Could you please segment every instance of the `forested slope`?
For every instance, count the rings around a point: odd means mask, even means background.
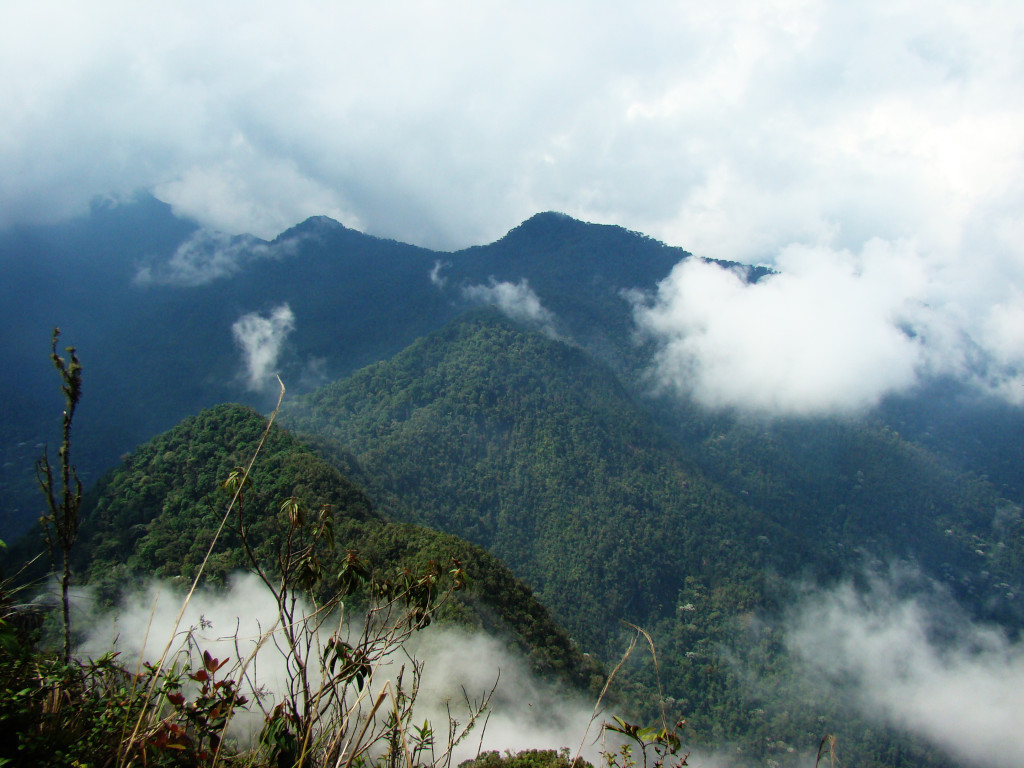
[[[874,417],[758,420],[725,415],[714,416],[684,404],[663,402],[662,418],[679,436],[679,449],[712,478],[787,530],[802,532],[806,546],[819,553],[829,575],[840,575],[854,563],[868,560],[913,562],[931,577],[947,585],[977,616],[994,619],[1013,627],[1022,625],[1024,614],[1021,585],[1024,578],[1024,521],[1018,504],[1001,496],[986,478],[960,468],[954,461],[910,440]]]
[[[270,241],[205,231],[173,214],[169,206],[144,196],[130,204],[94,204],[89,216],[60,225],[0,232],[0,315],[6,340],[0,348],[0,397],[6,405],[0,452],[0,537],[11,538],[35,521],[32,463],[53,426],[48,416],[61,402],[50,396],[50,372],[44,351],[55,324],[63,329],[65,341],[77,345],[90,376],[79,416],[82,478],[92,483],[126,451],[203,408],[229,400],[267,409],[273,404],[267,390],[249,380],[232,328],[241,317],[287,306],[294,319],[275,365],[292,392],[304,391],[391,356],[475,304],[470,288],[492,285],[494,280],[527,285],[556,316],[560,332],[580,337],[610,360],[630,351],[631,304],[621,293],[628,289],[650,290],[687,253],[619,227],[592,225],[557,214],[538,214],[495,243],[448,254],[366,235],[325,217],[311,217]]]
[[[540,672],[556,673],[573,685],[584,689],[595,683],[596,666],[582,655],[525,586],[491,555],[461,539],[409,524],[391,523],[374,511],[363,493],[283,430],[273,428],[257,460],[241,514],[246,518],[254,551],[272,570],[286,525],[278,509],[282,500],[295,495],[314,510],[327,503],[333,510],[337,551],[324,565],[327,573],[337,573],[348,550],[352,550],[382,577],[407,568],[417,569],[431,559],[446,567],[455,557],[471,577],[472,585],[447,612],[448,620],[510,639]],[[82,545],[78,548],[80,569],[105,598],[112,599],[128,585],[157,576],[166,579],[193,576],[230,501],[219,485],[234,467],[249,462],[264,430],[266,420],[250,408],[226,404],[203,412],[137,449],[89,493],[83,509]],[[230,573],[247,568],[246,557],[238,539],[234,513],[205,571],[207,583],[222,584]]]
[[[694,737],[718,743],[732,739],[762,752],[767,744],[806,742],[824,718],[867,763],[899,749],[921,762],[931,758],[910,740],[881,729],[868,736],[865,725],[826,693],[812,702],[801,692],[775,620],[793,597],[793,584],[809,580],[824,584],[893,558],[917,563],[927,573],[951,583],[981,611],[1012,615],[1020,576],[1011,576],[1020,524],[986,482],[960,472],[881,425],[850,420],[764,423],[673,408],[630,392],[613,373],[579,348],[516,325],[496,314],[479,313],[461,318],[392,358],[290,403],[282,418],[340,466],[358,466],[369,494],[392,513],[470,538],[497,554],[528,581],[579,641],[610,659],[622,645],[621,618],[651,627],[662,652],[663,689],[694,725]],[[639,661],[628,673],[653,691],[658,684],[652,665]]]
[[[783,542],[792,536],[707,481],[695,466],[676,457],[668,440],[609,372],[576,348],[524,330],[494,314],[482,313],[456,322],[393,358],[290,404],[281,419],[297,430],[326,434],[351,450],[366,473],[367,488],[397,513],[439,529],[464,536],[495,553],[534,587],[540,597],[581,641],[604,652],[607,641],[619,633],[611,617],[643,622],[670,610],[688,575],[709,583],[756,582],[761,568],[776,565],[768,548],[749,552],[749,544],[768,538]]]

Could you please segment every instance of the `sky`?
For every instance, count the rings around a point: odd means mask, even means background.
[[[84,211],[96,195],[127,195],[145,189],[215,231],[269,238],[310,215],[325,214],[362,231],[447,251],[492,241],[537,211],[557,210],[588,221],[622,225],[709,258],[774,265],[787,277],[753,288],[730,284],[727,274],[681,266],[638,311],[638,323],[663,343],[656,375],[709,404],[800,413],[860,410],[933,374],[961,376],[1013,402],[1024,402],[1024,7],[1019,2],[732,0],[716,2],[490,2],[294,3],[155,3],[3,3],[0,17],[0,225],[55,220]],[[761,331],[744,340],[731,317]]]

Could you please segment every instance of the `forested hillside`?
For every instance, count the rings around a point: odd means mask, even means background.
[[[333,517],[337,550],[322,565],[327,573],[337,573],[350,549],[382,576],[422,567],[431,559],[444,566],[457,558],[472,579],[472,587],[447,609],[447,620],[509,638],[540,672],[555,674],[585,691],[598,669],[582,656],[531,593],[494,556],[456,537],[409,524],[390,522],[377,513],[362,492],[283,430],[273,428],[252,473],[252,487],[239,514],[246,520],[252,549],[272,570],[288,525],[279,509],[282,501],[294,496],[313,510],[329,504]],[[254,455],[266,422],[255,410],[227,404],[203,412],[140,447],[91,491],[83,508],[82,545],[78,549],[78,569],[105,600],[112,601],[125,589],[152,578],[191,579],[204,557],[230,499],[220,487],[231,471]],[[237,521],[232,519],[205,569],[205,582],[223,585],[230,574],[252,568],[238,538]]]
[[[1024,616],[1019,586],[1024,574],[1024,526],[1017,504],[1003,497],[986,478],[962,469],[953,461],[907,439],[887,425],[873,418],[781,419],[770,421],[712,418],[696,410],[673,405],[662,411],[667,422],[685,436],[678,445],[704,472],[785,529],[800,532],[804,551],[819,551],[828,573],[837,574],[861,557],[910,560],[944,583],[982,614],[1019,625]]]
[[[282,233],[272,241],[207,232],[173,215],[169,206],[144,195],[131,203],[96,203],[88,216],[56,226],[0,231],[0,318],[6,330],[0,353],[0,394],[6,413],[0,425],[0,536],[12,537],[36,521],[33,462],[55,426],[50,414],[60,412],[44,350],[55,325],[80,349],[91,376],[80,413],[80,470],[91,483],[135,446],[202,409],[227,400],[268,409],[273,403],[264,378],[253,380],[232,325],[244,317],[266,317],[286,306],[292,322],[283,326],[275,366],[292,392],[306,391],[388,357],[482,301],[471,289],[523,281],[555,315],[558,331],[578,337],[611,361],[630,352],[631,308],[621,291],[652,288],[686,252],[617,227],[590,225],[559,214],[538,214],[495,243],[446,254],[365,235],[325,217],[314,217]]]
[[[698,576],[708,584],[757,582],[762,567],[782,565],[765,546],[746,564],[735,554],[760,538],[796,542],[785,531],[706,481],[694,465],[678,459],[663,433],[633,401],[613,375],[578,349],[519,328],[495,314],[486,313],[456,322],[393,358],[291,403],[281,419],[296,430],[322,433],[350,449],[365,472],[366,486],[398,515],[463,536],[495,553],[528,581],[581,642],[604,653],[620,632],[609,616],[643,622],[670,609],[687,576]]]
[[[694,738],[739,740],[749,745],[807,740],[825,711],[864,757],[889,750],[890,736],[859,738],[851,724],[859,722],[826,695],[807,708],[795,701],[782,635],[770,628],[771,618],[793,600],[792,583],[809,577],[826,585],[873,562],[909,559],[971,600],[977,611],[1015,622],[1021,579],[1014,569],[1020,549],[1020,521],[985,482],[955,472],[939,459],[881,426],[848,421],[759,424],[736,419],[702,420],[692,412],[664,411],[660,424],[652,415],[660,406],[627,391],[614,374],[578,348],[513,324],[496,314],[482,313],[458,320],[391,359],[291,402],[282,418],[296,430],[318,434],[317,449],[343,466],[359,466],[366,489],[389,513],[467,537],[496,553],[530,584],[583,645],[611,659],[623,636],[617,618],[650,626],[666,652],[661,681],[695,728]],[[659,684],[651,667],[641,665],[631,673],[652,689]],[[773,696],[755,692],[743,676],[756,675]],[[763,635],[748,631],[767,619]]]

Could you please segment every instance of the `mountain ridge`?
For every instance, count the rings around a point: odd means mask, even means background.
[[[89,372],[89,388],[81,406],[83,478],[96,478],[130,448],[204,407],[231,399],[266,409],[271,397],[260,388],[246,389],[243,358],[231,327],[242,317],[288,305],[295,319],[281,346],[276,367],[292,389],[305,390],[392,355],[474,304],[464,289],[493,280],[526,281],[550,310],[565,316],[567,333],[590,334],[609,359],[631,344],[621,342],[621,332],[630,322],[630,308],[617,292],[629,287],[651,287],[671,265],[664,248],[636,239],[615,227],[607,228],[651,255],[641,273],[626,284],[579,278],[589,268],[571,248],[555,260],[547,255],[557,240],[531,253],[481,246],[454,253],[437,252],[360,233],[323,217],[312,217],[259,248],[290,246],[277,257],[230,254],[225,258],[244,260],[244,267],[229,277],[191,285],[142,284],[135,280],[141,266],[159,271],[198,230],[197,225],[175,218],[170,207],[149,197],[134,202],[96,206],[92,214],[55,230],[45,227],[0,233],[0,317],[8,332],[0,355],[0,400],[24,401],[23,418],[8,421],[0,474],[0,490],[9,501],[0,514],[0,533],[8,537],[25,529],[35,518],[33,460],[16,446],[45,443],[51,413],[60,411],[45,352],[54,325],[63,328],[63,342],[77,345]],[[629,275],[639,262],[606,252],[595,261],[624,260],[620,274]],[[439,261],[446,263],[447,287],[433,283],[430,274]],[[75,258],[81,243],[83,253],[97,254],[91,262]],[[608,300],[616,303],[614,318],[604,308]],[[104,250],[117,251],[116,258],[100,258]],[[592,226],[578,222],[572,227],[589,232]],[[575,307],[589,308],[574,322]],[[559,278],[550,272],[557,262],[563,271]]]
[[[627,666],[622,675],[681,703],[696,732],[743,741],[810,728],[823,711],[846,722],[832,722],[858,754],[878,746],[852,732],[865,726],[827,696],[810,708],[751,692],[751,677],[763,676],[758,686],[786,690],[795,663],[782,649],[780,624],[789,605],[809,582],[818,591],[886,563],[917,562],[923,576],[944,584],[979,616],[1000,619],[1005,627],[1023,627],[1019,596],[997,602],[1024,587],[1012,552],[1024,548],[1024,535],[1019,516],[1000,519],[1000,502],[989,486],[958,475],[890,430],[826,423],[816,430],[798,423],[767,428],[738,423],[695,444],[706,460],[673,438],[674,421],[658,424],[617,376],[581,348],[512,322],[497,312],[478,312],[457,319],[393,357],[289,402],[280,417],[299,434],[319,434],[321,456],[359,464],[369,496],[391,515],[466,537],[494,552],[530,585],[581,645],[611,663],[623,638],[617,620],[647,627],[658,649],[670,649],[657,675],[648,663]],[[806,479],[786,463],[807,462]]]
[[[233,573],[250,569],[237,534],[235,516],[247,518],[250,545],[272,575],[286,523],[276,511],[282,500],[295,497],[312,509],[330,506],[338,549],[320,554],[329,585],[350,550],[356,552],[378,574],[397,573],[404,567],[421,567],[431,558],[444,565],[454,556],[462,563],[474,584],[441,615],[459,625],[509,639],[538,672],[556,676],[583,691],[592,687],[600,669],[581,654],[533,595],[492,555],[454,536],[437,533],[418,526],[394,522],[377,512],[362,491],[284,430],[273,426],[250,474],[252,482],[243,506],[234,513],[206,565],[204,583],[224,587]],[[233,466],[252,457],[266,427],[266,418],[246,406],[226,404],[202,411],[136,449],[89,492],[82,509],[81,545],[77,549],[76,564],[99,600],[114,603],[120,594],[155,576],[166,580],[193,579],[229,500],[220,485]]]

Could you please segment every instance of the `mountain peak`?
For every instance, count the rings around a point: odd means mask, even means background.
[[[545,211],[536,213],[520,225],[524,226],[532,223],[537,224],[542,224],[554,222],[559,222],[564,223],[573,222],[581,224],[584,223],[564,213],[556,211]]]
[[[590,225],[561,212],[549,211],[535,214],[508,232],[500,241],[514,240],[518,241],[523,240],[527,241],[548,240],[558,237],[563,237],[570,233],[580,231]]]
[[[281,233],[277,239],[289,238],[298,235],[323,235],[347,231],[353,231],[341,223],[325,215],[316,215],[310,217]]]

